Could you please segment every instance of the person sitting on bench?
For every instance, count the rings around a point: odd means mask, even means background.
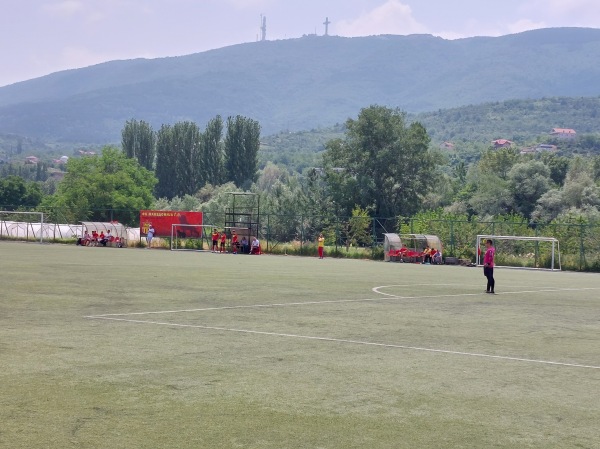
[[[244,235],[241,242],[241,251],[243,254],[247,254],[249,252],[248,241],[246,237]]]
[[[86,230],[84,237],[79,238],[78,237],[76,245],[86,246],[89,244],[92,238],[88,232]]]
[[[250,254],[260,254],[260,242],[257,238],[253,237],[252,239],[251,246]]]
[[[112,231],[108,230],[106,235],[104,235],[103,231],[100,235],[100,238],[99,243],[106,247],[108,242],[111,240],[111,232]]]

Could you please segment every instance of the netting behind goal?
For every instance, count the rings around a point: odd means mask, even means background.
[[[491,235],[478,235],[476,245],[477,265],[482,265],[485,252],[485,240],[491,239],[496,250],[495,257],[495,266],[502,267],[514,267],[534,269],[561,270],[561,264],[560,245],[557,239],[550,237],[503,236]]]
[[[216,227],[212,225],[175,224],[172,223],[170,249],[173,251],[177,250],[182,251],[196,251],[205,249],[205,243],[207,246],[210,244],[209,240],[212,230]]]

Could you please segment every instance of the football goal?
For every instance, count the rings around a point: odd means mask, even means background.
[[[533,269],[561,270],[561,264],[560,243],[556,238],[547,237],[508,236],[488,235],[478,235],[476,243],[476,259],[478,267],[483,264],[483,256],[485,253],[485,241],[491,239],[496,249],[495,265],[499,267],[513,267]]]
[[[4,238],[30,240],[39,240],[39,244],[44,242],[44,213],[40,212],[1,211],[0,212],[0,239]]]
[[[210,237],[215,226],[211,225],[176,224],[172,224],[171,231],[170,249],[173,251],[179,250],[180,251],[194,251],[203,250],[205,240],[209,246],[210,244]]]

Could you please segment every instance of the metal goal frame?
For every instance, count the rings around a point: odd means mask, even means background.
[[[44,226],[44,212],[32,212],[16,211],[12,211],[0,210],[0,231],[2,230],[2,225],[3,223],[7,231],[6,235],[9,236],[8,229],[6,225],[7,221],[2,219],[2,215],[31,215],[39,217],[39,222],[40,226],[39,231],[39,243],[42,244],[43,242]],[[34,237],[36,237],[35,240],[37,240],[33,226],[34,222],[26,222],[27,228],[27,231],[31,225],[31,230]],[[4,234],[0,233],[0,237]]]
[[[481,255],[481,245],[483,241],[490,239],[494,241],[499,240],[535,241],[540,242],[548,242],[552,244],[551,257],[551,268],[542,268],[520,267],[518,268],[527,269],[539,270],[558,271],[562,271],[561,261],[560,244],[558,239],[551,237],[539,237],[517,236],[486,235],[485,235],[477,235],[476,246],[476,266],[482,266]],[[558,269],[555,268],[556,259],[558,259]]]
[[[187,239],[178,236],[176,230],[178,228],[202,228],[202,234],[198,237],[192,237],[193,238],[202,240],[206,236],[204,228],[211,230],[217,228],[213,225],[186,224],[175,223],[171,225],[170,251],[202,251],[197,249],[178,248],[178,243],[180,239]],[[186,237],[188,239],[191,237]]]

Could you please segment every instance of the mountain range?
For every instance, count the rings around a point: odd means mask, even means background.
[[[390,35],[354,38],[307,36],[303,38],[242,44],[181,57],[113,61],[85,68],[60,72],[0,88],[0,133],[11,133],[50,140],[89,143],[119,142],[121,130],[126,120],[133,118],[146,120],[156,128],[182,120],[192,120],[202,126],[215,115],[243,115],[260,121],[264,135],[286,130],[292,131],[332,125],[356,116],[361,108],[376,103],[416,113],[494,101],[551,97],[597,97],[600,92],[600,30],[584,28],[556,28],[538,30],[500,37],[479,37],[451,40],[425,35],[394,36]]]

